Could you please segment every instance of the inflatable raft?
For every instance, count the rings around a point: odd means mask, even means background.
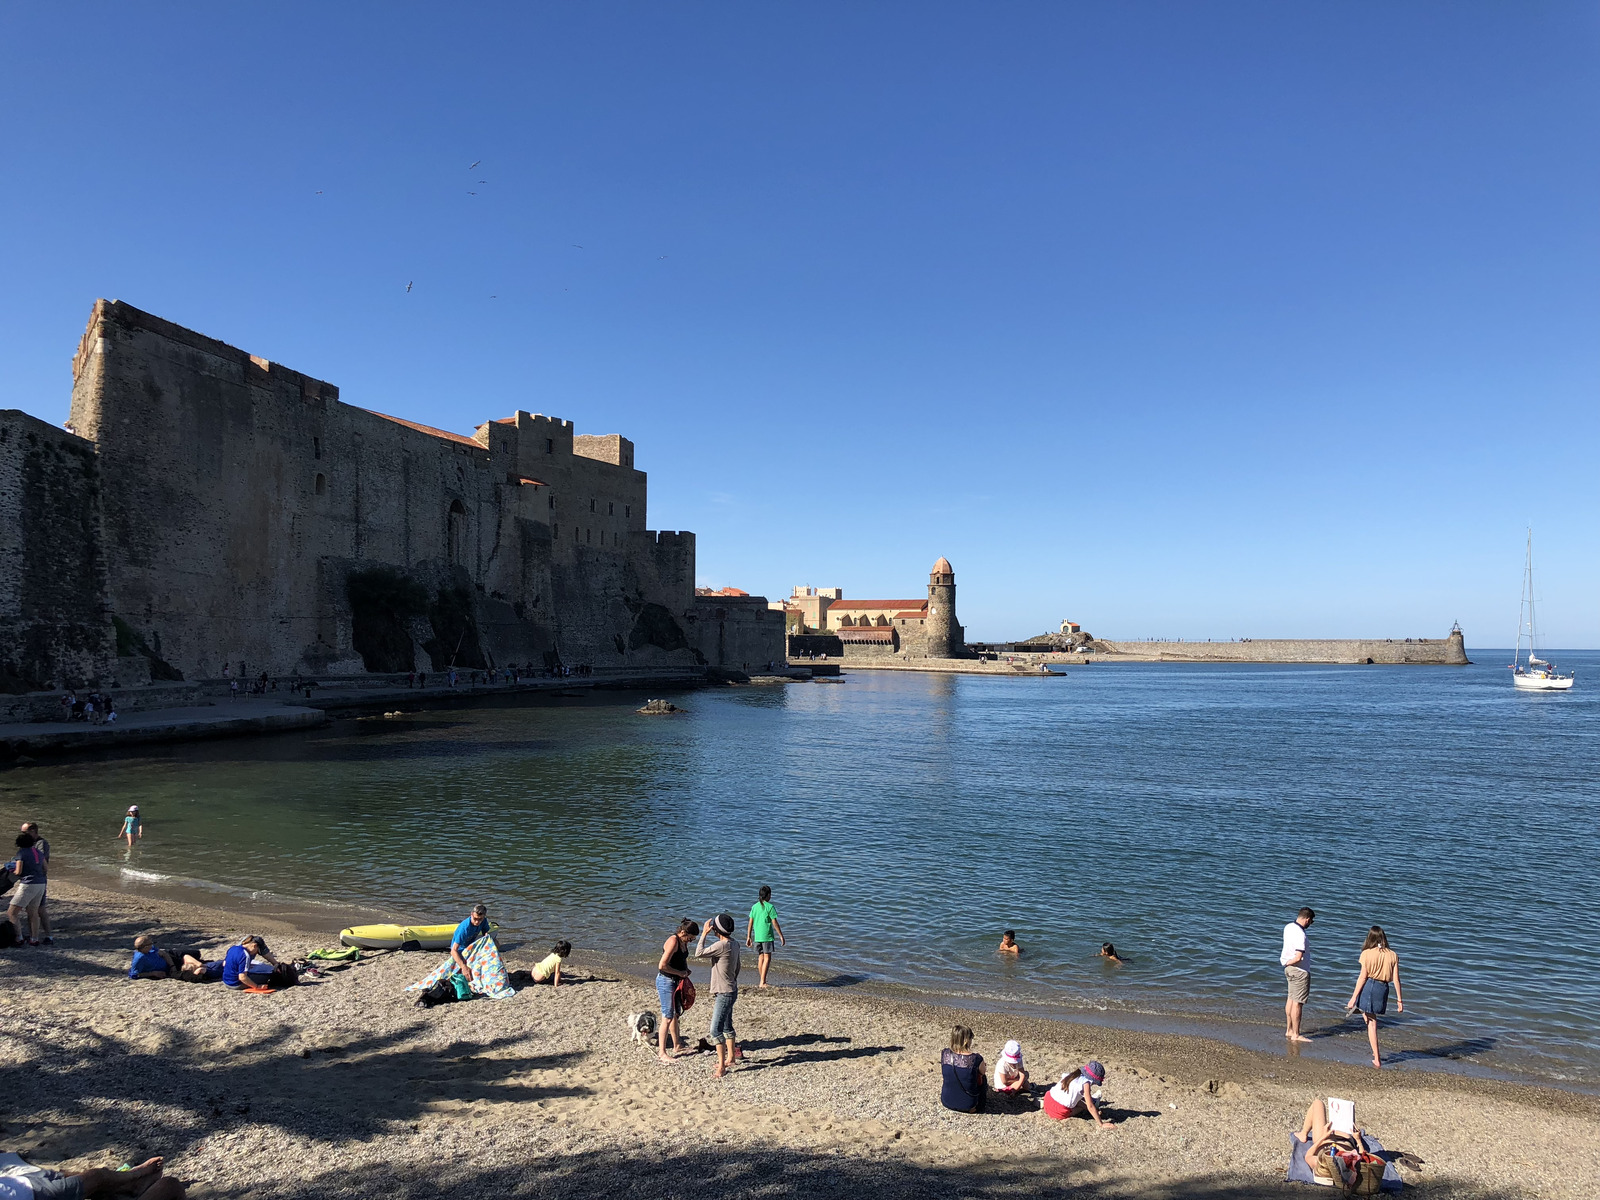
[[[345,928],[340,934],[340,945],[368,949],[433,950],[448,949],[457,924],[406,926],[387,924],[377,924]],[[491,921],[490,932],[497,930],[499,925]]]

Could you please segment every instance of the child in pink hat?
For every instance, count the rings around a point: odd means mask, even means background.
[[[1015,1095],[1025,1091],[1028,1083],[1028,1076],[1022,1064],[1022,1053],[1020,1045],[1016,1040],[1007,1040],[1001,1054],[995,1065],[993,1077],[993,1089],[996,1093]]]

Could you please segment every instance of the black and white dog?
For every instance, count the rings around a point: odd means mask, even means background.
[[[629,1014],[627,1022],[631,1040],[635,1045],[648,1049],[655,1048],[657,1029],[657,1016],[651,1010]]]

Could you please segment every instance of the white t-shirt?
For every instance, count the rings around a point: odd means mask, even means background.
[[[1282,951],[1280,955],[1280,965],[1290,966],[1296,951],[1301,952],[1301,959],[1293,964],[1309,972],[1310,965],[1308,947],[1305,929],[1296,921],[1288,923],[1284,928]]]
[[[1050,1095],[1069,1112],[1081,1103],[1084,1091],[1089,1082],[1086,1076],[1079,1074],[1064,1089],[1059,1081],[1052,1089]]]
[[[996,1060],[993,1076],[993,1086],[995,1090],[1004,1090],[1008,1083],[1004,1077],[1006,1072],[1011,1071],[1020,1073],[1022,1069],[1020,1064],[1011,1064],[1001,1057]]]

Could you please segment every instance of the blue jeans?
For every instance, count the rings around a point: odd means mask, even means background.
[[[675,987],[678,982],[676,978],[657,973],[656,986],[662,1014],[664,1020],[671,1020],[679,1015],[676,1005]]]
[[[738,996],[737,991],[726,993],[718,993],[713,998],[713,1010],[709,1033],[710,1040],[715,1044],[720,1045],[724,1042],[737,1043],[737,1038],[732,1019],[732,1011]]]

